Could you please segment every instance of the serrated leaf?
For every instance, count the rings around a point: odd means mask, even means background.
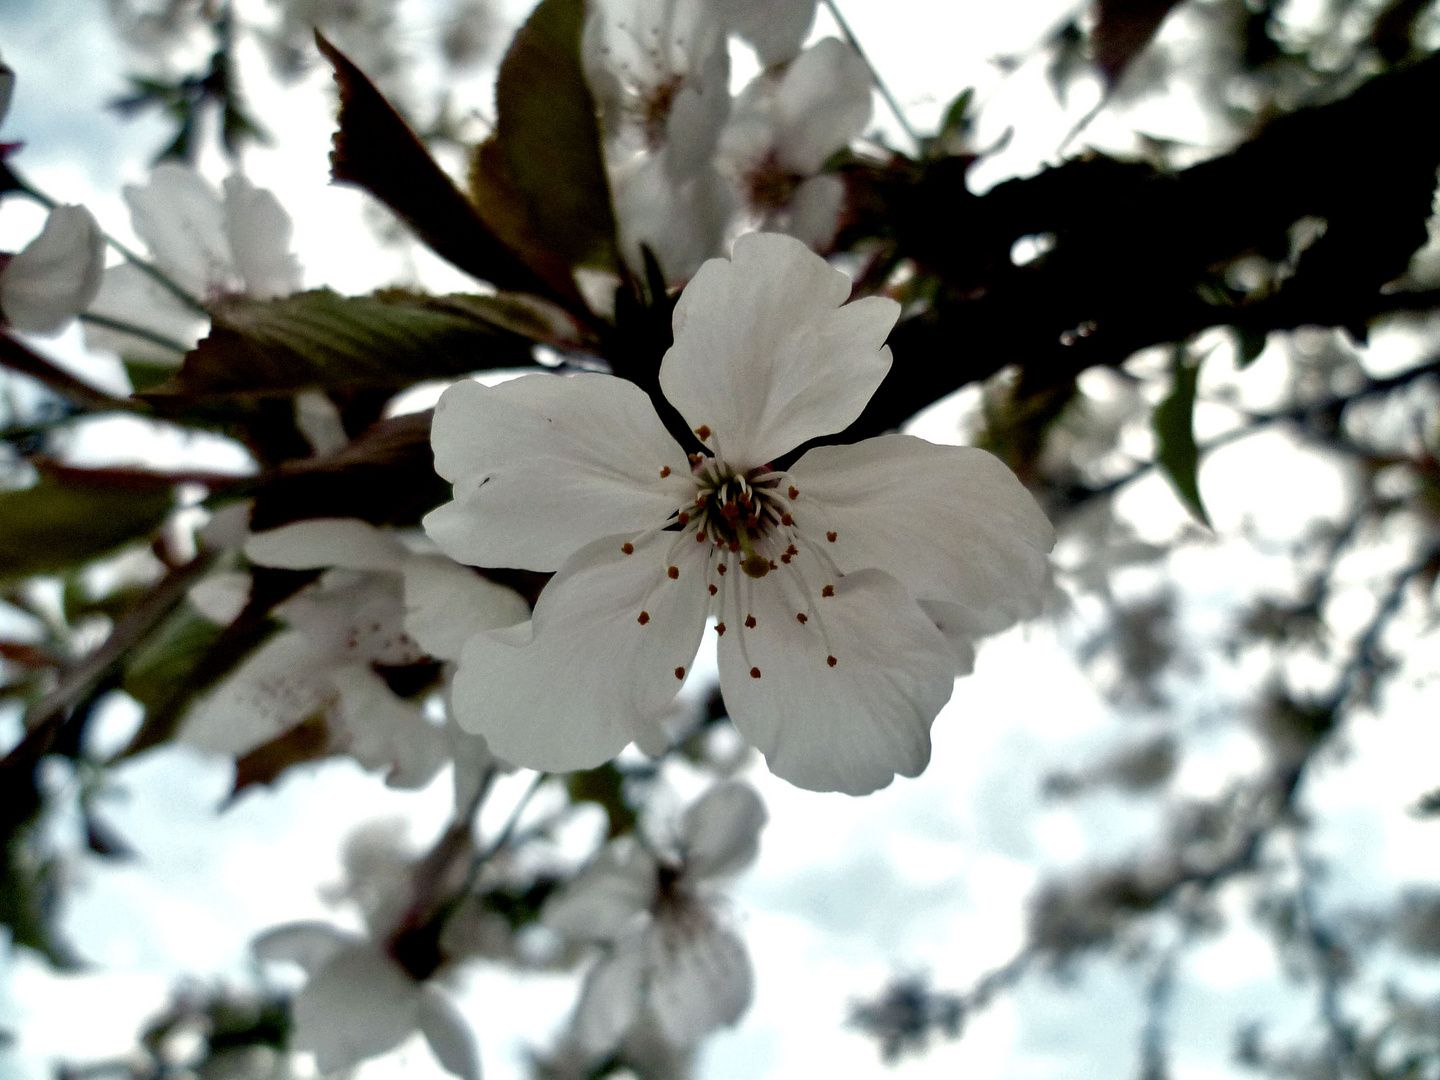
[[[406,294],[347,297],[322,289],[270,301],[236,300],[219,305],[214,311],[211,331],[188,356],[174,378],[152,391],[152,395],[198,398],[231,395],[289,395],[305,389],[350,390],[372,387],[398,389],[425,379],[453,377],[484,369],[526,366],[531,362],[529,342],[479,317],[477,307]]]
[[[77,469],[46,464],[40,466],[40,481],[30,488],[0,493],[0,580],[61,571],[109,553],[126,544],[148,537],[165,519],[172,506],[172,485],[166,480],[117,471]]]
[[[1148,45],[1166,16],[1180,0],[1096,0],[1096,26],[1091,33],[1092,57],[1104,76],[1107,87],[1113,87],[1136,56]]]
[[[416,135],[359,68],[316,31],[317,46],[332,65],[340,94],[340,110],[331,155],[331,175],[336,182],[355,184],[376,197],[410,226],[425,244],[457,267],[500,288],[554,295],[554,291],[493,233],[474,207],[435,162]]]
[[[550,280],[557,273],[553,258],[562,260],[566,291],[574,291],[569,268],[582,265],[610,268],[619,267],[614,221],[595,107],[581,64],[581,39],[585,18],[585,0],[542,0],[516,35],[500,67],[496,87],[497,123],[495,133],[472,157],[471,189],[483,216],[535,268]]]
[[[1153,422],[1157,443],[1156,461],[1192,514],[1207,527],[1212,527],[1198,489],[1199,453],[1193,430],[1193,415],[1201,361],[1190,359],[1184,347],[1176,347],[1172,370],[1174,382],[1170,395],[1154,409]]]

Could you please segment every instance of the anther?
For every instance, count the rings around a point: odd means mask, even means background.
[[[682,666],[676,667],[674,673],[677,680],[683,680],[685,675],[685,668]]]
[[[788,513],[783,513],[781,516],[780,521],[783,526],[789,527],[793,527],[794,523],[793,516]]]
[[[641,626],[645,625],[650,621],[650,617],[647,611],[642,610],[637,617],[637,621]]]
[[[803,613],[797,613],[796,617],[798,622],[802,624],[802,625],[808,622],[808,617]]]
[[[796,499],[799,493],[798,489],[792,484],[788,489],[788,497],[792,500]]]
[[[822,597],[834,597],[834,585],[828,584],[823,587],[822,592]]]
[[[748,614],[744,624],[748,628],[756,628],[757,622],[753,614]]]
[[[671,468],[667,465],[660,470],[660,474],[661,478],[668,477],[671,473]]]
[[[788,565],[791,561],[793,557],[791,553],[787,551],[781,555],[781,562]]]
[[[717,567],[718,573],[722,575],[726,574],[728,570],[728,565],[724,563],[720,563]]]
[[[703,441],[708,440],[711,436],[711,430],[708,425],[702,425],[695,429],[695,434]]]
[[[717,634],[721,636],[725,633],[726,627],[725,623],[721,622],[717,622],[716,628]]]
[[[827,658],[827,664],[831,667],[836,666],[837,662],[837,658],[830,654]]]
[[[761,670],[757,667],[752,667],[750,670],[750,676],[755,679],[761,678]]]
[[[678,579],[679,573],[678,567],[671,565],[673,566],[668,567],[667,574],[673,580]]]
[[[830,531],[826,533],[827,541],[832,543],[836,542],[837,538],[837,533],[834,531]]]
[[[703,455],[696,453],[692,453],[687,455],[689,461],[692,466],[700,463],[703,459]]]
[[[696,539],[697,543],[704,543],[707,539],[707,534],[705,530],[699,530],[696,535]]]
[[[798,548],[792,544],[787,547],[786,553],[793,558],[799,554]]]
[[[685,511],[680,511],[677,516],[677,521],[679,525],[683,526],[689,523],[690,517],[689,513]]]
[[[718,591],[718,587],[713,583],[708,586],[709,592],[712,596],[716,595]]]
[[[621,546],[622,553],[629,555],[634,553],[634,547],[632,543],[626,542]]]

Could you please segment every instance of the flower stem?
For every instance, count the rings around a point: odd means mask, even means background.
[[[164,335],[129,322],[91,312],[80,312],[79,319],[83,322],[133,336],[184,356],[190,351],[190,347]]]
[[[921,139],[911,126],[895,98],[864,51],[848,23],[840,11],[836,0],[822,0],[831,14],[848,43],[865,63],[870,72],[872,80],[905,133],[916,147],[921,146]]]

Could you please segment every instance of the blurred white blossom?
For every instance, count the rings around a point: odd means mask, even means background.
[[[717,619],[720,681],[731,719],[778,775],[802,787],[860,794],[923,770],[929,759],[929,726],[972,659],[971,641],[1035,612],[1046,587],[1053,530],[1031,497],[1004,465],[986,452],[891,434],[852,445],[816,447],[783,471],[774,460],[812,439],[841,431],[857,418],[891,366],[885,339],[899,312],[894,301],[874,296],[847,304],[851,281],[789,236],[755,233],[738,239],[732,259],[707,262],[682,295],[674,314],[675,342],[660,367],[660,385],[707,450],[691,465],[638,386],[607,375],[529,376],[491,387],[467,381],[449,389],[438,404],[432,435],[437,471],[455,484],[455,499],[427,516],[424,526],[443,550],[462,563],[556,571],[527,624],[469,639],[452,689],[456,718],[508,761],[553,772],[592,767],[610,759],[666,711],[694,661],[708,617]]]
[[[720,918],[715,890],[719,881],[747,867],[757,854],[759,833],[768,815],[752,788],[734,781],[715,785],[683,814],[676,833],[676,858],[659,858],[626,836],[606,847],[592,866],[545,907],[544,923],[567,937],[602,944],[608,951],[588,974],[573,1021],[574,1043],[593,1058],[610,1052],[640,1023],[651,1022],[667,1045],[689,1048],[714,1029],[736,1022],[751,1002],[753,975],[744,943]]]
[[[102,279],[104,240],[92,213],[83,207],[62,205],[50,210],[40,234],[7,261],[0,273],[0,316],[18,331],[40,334],[56,334],[94,300]]]

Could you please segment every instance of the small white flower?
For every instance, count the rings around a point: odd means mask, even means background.
[[[148,184],[123,188],[134,230],[145,243],[157,267],[191,297],[205,305],[238,294],[261,301],[287,295],[301,288],[299,264],[289,250],[292,221],[272,192],[254,186],[238,173],[225,179],[223,195],[191,167],[172,161],[155,166]],[[90,312],[134,324],[189,347],[206,331],[207,319],[139,267],[127,262],[106,270]],[[112,350],[126,357],[175,366],[182,359],[174,351],[139,337],[92,324],[86,326],[87,342],[92,348]]]
[[[50,211],[40,234],[11,258],[0,272],[0,319],[23,332],[46,335],[59,332],[94,300],[101,284],[104,244],[99,226],[88,210],[80,206],[58,206]]]
[[[722,135],[719,153],[720,167],[735,181],[752,213],[766,228],[785,231],[818,249],[831,244],[845,190],[838,176],[819,174],[824,162],[862,132],[872,114],[872,83],[868,67],[850,46],[834,38],[825,38],[811,46],[785,67],[761,72],[736,99],[730,122]]]
[[[301,922],[277,926],[258,937],[252,948],[261,961],[289,961],[300,965],[308,979],[292,1003],[292,1047],[314,1053],[320,1074],[330,1075],[396,1048],[417,1029],[423,1033],[443,1066],[462,1080],[480,1080],[479,1062],[468,1026],[445,994],[429,983],[417,981],[372,941],[321,922]]]
[[[600,109],[606,161],[614,197],[621,251],[634,269],[643,270],[642,245],[651,247],[669,280],[683,280],[718,249],[733,208],[726,185],[715,169],[712,159],[730,108],[728,51],[724,28],[712,0],[606,0],[593,6],[582,44],[586,75]]]
[[[528,376],[490,388],[470,381],[448,389],[437,408],[432,436],[438,472],[454,484],[455,499],[428,515],[424,526],[444,551],[463,563],[554,571],[528,625],[474,636],[463,650],[453,689],[455,717],[508,761],[553,772],[592,767],[612,757],[667,709],[692,664],[709,616],[718,620],[720,684],[733,722],[780,776],[802,787],[861,794],[922,771],[930,757],[929,728],[969,660],[970,642],[1034,612],[1044,591],[1053,531],[1031,496],[996,458],[976,448],[940,446],[900,434],[811,450],[785,471],[772,462],[811,439],[839,432],[856,419],[891,366],[884,341],[899,312],[896,302],[875,296],[846,304],[850,280],[791,237],[756,233],[738,239],[732,259],[706,262],[674,310],[675,342],[660,368],[660,387],[709,451],[693,468],[637,386],[607,375]]]
[[[663,863],[625,837],[609,846],[584,874],[548,904],[543,915],[546,925],[572,938],[606,944],[610,951],[588,974],[576,1012],[573,1035],[581,1047],[591,1055],[607,1054],[642,1019],[652,1019],[666,1042],[675,1047],[692,1046],[712,1030],[735,1022],[751,1002],[753,975],[744,942],[718,919],[713,892],[717,880],[742,870],[753,861],[767,813],[759,798],[749,786],[731,781],[714,786],[683,815],[678,832],[679,859]]]
[[[200,748],[239,757],[281,735],[314,714],[326,714],[343,750],[369,769],[384,768],[393,787],[424,786],[451,755],[457,754],[457,784],[470,785],[474,755],[489,755],[475,739],[435,727],[416,704],[396,695],[373,668],[457,658],[464,642],[479,631],[515,624],[528,615],[520,595],[438,555],[414,554],[392,536],[356,519],[311,519],[253,535],[244,549],[254,563],[290,569],[332,568],[319,581],[274,609],[288,627],[267,642],[191,712],[180,732],[181,739]],[[200,604],[211,598],[203,591],[194,598]]]

